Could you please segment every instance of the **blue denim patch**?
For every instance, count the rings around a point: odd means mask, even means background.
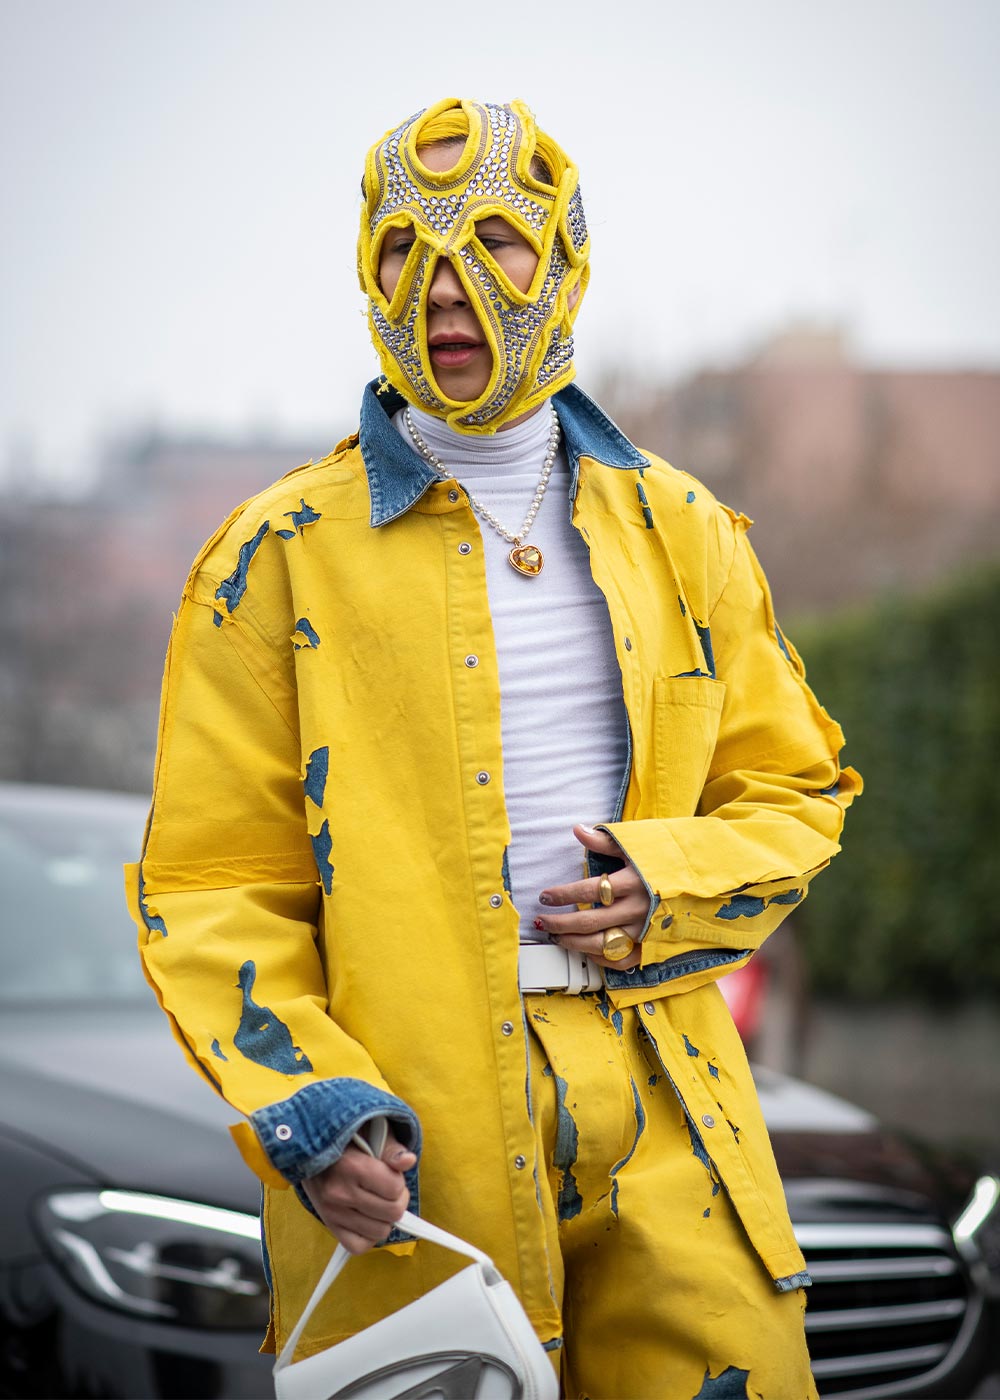
[[[288,1028],[270,1007],[258,1003],[253,996],[257,974],[256,963],[248,959],[239,969],[238,981],[242,994],[242,1006],[240,1020],[233,1037],[233,1045],[245,1057],[253,1062],[283,1074],[298,1074],[312,1072],[312,1065],[304,1051],[294,1045]]]
[[[559,1221],[572,1219],[579,1215],[584,1205],[572,1169],[577,1160],[579,1141],[577,1124],[566,1105],[567,1081],[552,1070],[557,1098],[557,1132],[553,1155],[553,1165],[560,1171],[560,1183],[557,1206]]]
[[[262,1184],[260,1194],[260,1204],[259,1211],[261,1222],[261,1256],[264,1273],[268,1289],[273,1294],[273,1279],[269,1253],[266,1242],[266,1238],[263,1226],[264,1206],[264,1188]]]
[[[805,896],[805,891],[792,889],[766,899],[761,897],[742,894],[735,894],[716,911],[715,917],[725,920],[735,920],[742,917],[751,918],[761,915],[771,904],[788,905],[797,905]]]
[[[716,671],[714,653],[711,636],[710,626],[700,624],[692,618],[702,649],[708,671],[709,677],[716,678]]]
[[[332,882],[335,869],[329,858],[332,851],[332,839],[329,828],[329,820],[325,819],[319,832],[309,837],[319,876],[327,896],[332,895]]]
[[[628,1164],[635,1152],[646,1125],[646,1116],[641,1101],[637,1086],[630,1076],[630,1082],[633,1096],[636,1128],[633,1144],[629,1150],[611,1169],[610,1175],[612,1183],[610,1202],[611,1211],[617,1218],[618,1214],[617,1200],[619,1188],[618,1173]]]
[[[329,769],[329,746],[325,746],[313,750],[307,762],[303,785],[305,794],[317,807],[322,808]]]
[[[769,904],[788,905],[794,906],[801,902],[805,896],[804,890],[792,889],[772,897],[768,902]]]
[[[162,917],[150,913],[146,900],[143,873],[141,863],[138,872],[138,902],[142,920],[148,932],[158,932],[164,937],[168,937],[168,931]]]
[[[269,521],[264,521],[254,536],[240,547],[237,565],[229,576],[221,582],[214,597],[225,601],[228,612],[232,614],[241,601],[246,591],[249,567],[257,550],[270,528]]]
[[[295,626],[295,635],[300,635],[305,639],[301,642],[293,642],[293,649],[296,651],[304,649],[317,649],[321,644],[321,638],[308,619],[303,617],[297,620]]]
[[[741,917],[750,918],[758,916],[764,912],[766,908],[764,898],[740,894],[734,896],[716,911],[715,917],[724,920],[734,920]]]
[[[304,498],[300,498],[301,509],[297,511],[284,512],[284,516],[292,520],[292,529],[280,529],[275,532],[279,537],[285,540],[294,539],[297,532],[301,536],[306,525],[314,523],[322,518],[320,513],[315,510],[305,502]]]
[[[706,1369],[702,1384],[693,1400],[748,1400],[749,1395],[748,1384],[750,1372],[734,1366],[729,1366],[716,1377],[711,1377],[710,1370]]]

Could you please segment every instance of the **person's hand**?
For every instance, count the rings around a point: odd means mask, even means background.
[[[403,1174],[417,1163],[415,1154],[402,1146],[389,1131],[380,1159],[375,1158],[352,1144],[348,1146],[338,1161],[318,1174],[301,1182],[303,1190],[322,1221],[351,1254],[361,1254],[387,1238],[392,1226],[399,1220],[409,1204],[409,1192]]]
[[[547,907],[590,905],[596,906],[561,914],[547,913],[536,920],[536,927],[552,936],[553,940],[568,950],[582,953],[608,969],[626,970],[640,964],[641,952],[638,941],[646,924],[649,912],[649,895],[635,867],[626,861],[626,866],[608,876],[614,895],[614,902],[606,907],[600,903],[600,877],[589,877],[568,884],[545,888],[538,900]],[[604,855],[622,858],[621,849],[610,836],[586,826],[577,825],[572,828],[576,839],[589,850]],[[603,932],[610,928],[623,928],[636,943],[634,950],[624,959],[612,962],[602,956]]]

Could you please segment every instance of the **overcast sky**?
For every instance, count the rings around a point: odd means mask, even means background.
[[[1000,368],[1000,0],[636,0],[426,5],[348,0],[0,0],[0,187],[3,191],[0,346],[0,469],[33,442],[44,474],[71,479],[100,435],[144,419],[186,430],[242,431],[263,425],[304,438],[319,453],[354,422],[361,385],[376,370],[353,268],[363,151],[390,125],[445,95],[524,99],[579,163],[594,243],[592,284],[578,324],[580,380],[591,383],[606,362],[676,374],[704,363],[732,361],[792,317],[843,321],[868,363]]]

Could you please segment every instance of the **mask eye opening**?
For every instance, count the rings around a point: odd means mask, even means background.
[[[502,206],[493,205],[481,210],[467,245],[478,260],[483,262],[510,304],[523,307],[537,299],[546,278],[551,255],[551,245],[528,226],[511,217],[508,210]],[[481,226],[489,220],[500,220],[514,237],[525,242],[536,256],[537,262],[530,285],[524,291],[514,284],[489,245],[502,234],[497,228],[482,230]]]
[[[370,293],[378,308],[391,319],[396,319],[410,295],[413,283],[421,261],[430,251],[407,218],[392,222],[388,222],[378,229],[372,241],[369,257]],[[387,240],[401,233],[413,239],[403,260],[392,296],[387,298],[382,285],[382,259]]]

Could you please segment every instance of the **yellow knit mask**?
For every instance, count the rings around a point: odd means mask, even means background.
[[[447,99],[415,115],[385,135],[367,154],[359,247],[359,279],[369,298],[369,326],[386,378],[408,399],[465,433],[489,433],[532,408],[570,382],[574,375],[572,326],[579,303],[568,305],[573,288],[586,289],[590,244],[575,167],[557,143],[537,129],[531,113],[521,101],[499,106]],[[466,292],[493,358],[492,373],[484,392],[476,399],[460,403],[445,396],[436,381],[428,349],[427,302],[439,258],[447,257]],[[526,293],[516,289],[475,234],[475,221],[498,215],[506,219],[539,255],[538,269]],[[390,302],[381,292],[378,273],[383,240],[392,229],[412,226],[415,239]],[[467,142],[453,168],[436,174],[419,161],[417,146],[458,136]],[[552,184],[535,177],[529,166],[536,155],[548,166]]]

